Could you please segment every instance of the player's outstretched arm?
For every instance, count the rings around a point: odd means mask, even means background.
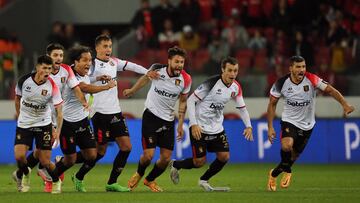
[[[275,96],[270,95],[269,102],[267,110],[267,114],[268,128],[268,139],[270,142],[272,144],[276,136],[276,133],[273,127],[273,121],[275,117],[276,107],[276,106],[278,102],[279,98],[273,97]]]
[[[196,102],[197,102],[201,101],[193,94],[187,99],[187,104],[189,119],[189,126],[191,127],[191,131],[192,135],[196,140],[200,140],[201,136],[202,129],[201,128],[198,124],[196,120],[195,111],[196,111],[195,106]]]
[[[55,139],[59,139],[60,134],[63,122],[63,117],[62,104],[55,106],[55,108],[57,116],[57,126],[55,136],[56,136]]]
[[[74,93],[77,98],[81,103],[86,110],[88,110],[89,107],[85,97],[79,86],[77,86],[73,88]]]
[[[324,91],[326,93],[333,97],[336,100],[341,104],[343,108],[344,114],[343,116],[345,117],[349,114],[355,110],[355,108],[347,102],[341,93],[336,89],[330,85],[328,84]]]
[[[79,86],[81,90],[82,91],[86,93],[96,93],[110,89],[116,86],[116,84],[117,84],[115,80],[110,80],[106,85],[102,85],[98,86],[98,85],[87,84],[83,82],[80,82]]]
[[[177,137],[177,141],[180,141],[182,138],[184,133],[183,129],[183,125],[185,117],[186,110],[187,106],[187,94],[180,94],[179,100],[178,115],[178,120]]]
[[[150,80],[148,77],[149,76],[144,75],[143,76],[139,78],[135,84],[129,89],[126,89],[123,91],[123,95],[127,97],[131,97],[133,95],[140,89],[146,85]]]

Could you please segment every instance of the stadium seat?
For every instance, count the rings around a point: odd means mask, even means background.
[[[209,60],[210,59],[210,55],[207,49],[201,49],[196,52],[192,61],[192,70],[194,70],[196,72],[202,72],[202,71],[204,68],[205,62],[206,64]]]

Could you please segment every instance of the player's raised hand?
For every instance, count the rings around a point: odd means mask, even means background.
[[[100,75],[102,76],[97,76],[96,79],[98,81],[103,81],[107,82],[111,80],[112,79],[110,75]]]
[[[343,107],[344,115],[342,116],[347,117],[347,115],[348,115],[356,109],[351,105],[347,104],[346,103]]]
[[[184,132],[183,127],[179,125],[178,124],[177,130],[177,134],[176,139],[177,141],[181,141],[182,137],[183,139]]]
[[[276,133],[273,127],[269,127],[271,128],[268,128],[268,140],[269,140],[271,144],[273,144],[273,140],[274,141],[276,137]]]
[[[243,134],[246,140],[251,141],[253,141],[252,127],[248,127],[244,129]]]
[[[152,80],[153,79],[158,79],[160,77],[160,73],[159,75],[158,71],[153,70],[149,70],[146,75],[148,78]]]
[[[123,91],[123,95],[127,97],[129,97],[133,96],[134,92],[133,93],[132,89],[126,89],[124,90]]]
[[[199,140],[201,139],[201,131],[202,131],[199,125],[195,125],[191,126],[192,137],[193,135],[194,139]]]

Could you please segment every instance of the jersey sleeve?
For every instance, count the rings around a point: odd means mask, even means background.
[[[322,79],[316,75],[308,72],[305,75],[311,82],[314,88],[320,89],[320,90],[324,91],[328,84],[327,82],[326,82]]]
[[[241,85],[235,80],[234,83],[236,84],[237,90],[235,98],[236,106],[236,108],[243,108],[245,107],[245,103],[243,98]]]
[[[188,94],[190,92],[192,81],[191,76],[183,70],[181,73],[182,77],[183,75],[184,83],[184,88],[181,93],[184,94]]]
[[[118,59],[119,58],[116,58],[114,59],[117,64],[117,71],[125,71],[127,70],[135,72],[139,74],[145,75],[148,71],[149,70],[140,65],[127,61]]]
[[[49,79],[50,83],[51,81],[52,91],[52,101],[54,106],[60,105],[63,101],[61,97],[61,94],[59,89],[55,82],[50,78]]]
[[[208,94],[214,86],[216,83],[220,78],[220,76],[215,76],[213,77],[212,77],[207,80],[199,86],[197,88],[194,92],[194,96],[198,98],[199,100],[203,100]]]
[[[62,67],[64,67],[68,74],[67,85],[71,88],[73,88],[79,85],[79,81],[77,80],[73,71],[70,66],[63,64],[62,63]]]
[[[15,88],[15,94],[19,96],[22,96],[22,92],[18,84],[17,84]]]

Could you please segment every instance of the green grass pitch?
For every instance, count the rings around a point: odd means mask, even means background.
[[[66,172],[63,187],[63,193],[58,195],[53,195],[42,192],[43,185],[40,179],[36,174],[36,168],[31,175],[31,188],[29,193],[20,193],[16,191],[15,183],[11,180],[11,172],[15,170],[15,166],[0,165],[0,202],[6,203],[13,202],[35,203],[56,202],[152,202],[180,203],[204,202],[209,203],[214,202],[218,203],[233,202],[345,202],[360,202],[360,164],[354,164],[345,165],[339,164],[326,164],[322,165],[314,164],[295,164],[293,168],[293,178],[290,188],[281,190],[278,186],[278,191],[274,192],[267,192],[266,187],[268,170],[276,164],[228,164],[221,172],[211,179],[210,183],[214,186],[227,186],[231,188],[231,192],[204,192],[197,184],[198,179],[208,166],[199,169],[185,170],[181,170],[180,175],[180,183],[177,185],[173,185],[169,178],[169,169],[157,179],[158,184],[166,191],[162,193],[153,193],[141,183],[133,192],[125,193],[121,193],[105,192],[104,188],[106,183],[111,169],[111,165],[97,165],[85,178],[85,183],[88,193],[79,193],[74,191],[70,176],[73,173],[80,167],[77,165]],[[136,164],[128,164],[121,175],[118,182],[125,186],[129,177],[136,171]],[[146,170],[147,174],[152,169],[152,165]]]

